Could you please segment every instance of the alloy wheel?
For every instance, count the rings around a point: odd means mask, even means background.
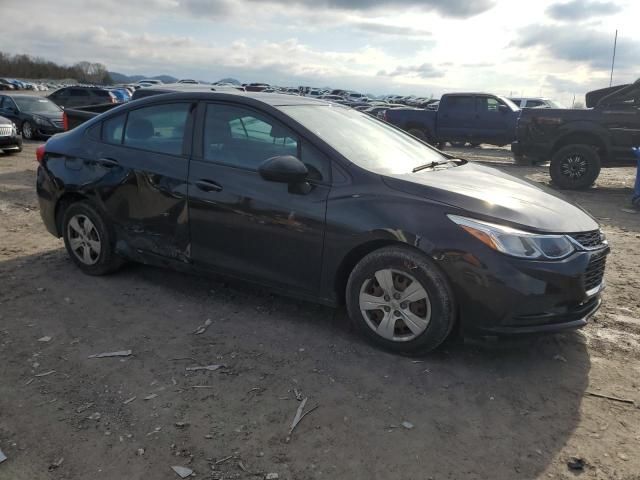
[[[561,165],[561,173],[566,176],[574,180],[578,179],[585,175],[587,171],[587,161],[583,156],[576,154],[569,156],[565,158]]]
[[[85,215],[78,214],[72,217],[69,222],[67,228],[68,241],[70,248],[74,254],[80,261],[86,265],[94,265],[99,260],[101,249],[101,238],[93,222]]]
[[[383,338],[396,342],[403,342],[413,340],[426,330],[431,319],[431,305],[427,291],[416,278],[407,273],[391,269],[384,269],[375,272],[374,276],[363,282],[359,296],[359,304],[361,312],[370,328]]]
[[[29,140],[33,138],[33,129],[30,123],[31,122],[26,121],[23,125],[22,130],[22,134],[25,139],[29,139]]]

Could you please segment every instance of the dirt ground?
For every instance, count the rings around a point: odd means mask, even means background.
[[[9,459],[0,464],[0,480],[81,479],[175,479],[172,466],[189,467],[199,479],[258,479],[275,472],[279,479],[574,479],[640,479],[640,216],[621,211],[630,196],[635,172],[630,167],[604,170],[595,189],[567,195],[600,220],[612,246],[603,308],[583,331],[509,342],[481,341],[456,343],[419,360],[386,354],[368,345],[350,329],[344,312],[281,297],[243,283],[197,277],[133,264],[111,277],[86,277],[68,260],[61,241],[47,234],[41,222],[34,190],[36,142],[26,144],[24,153],[0,158],[0,448]],[[460,155],[548,184],[546,167],[514,167],[508,150],[486,148],[460,151]],[[300,400],[308,397],[304,411],[313,409],[286,439]],[[131,349],[131,357],[88,359],[92,354]],[[573,456],[585,460],[583,471],[571,471],[567,464]],[[187,371],[188,366],[223,364],[217,371]],[[209,318],[212,324],[202,335],[192,333]],[[598,397],[594,393],[635,401],[636,405]]]

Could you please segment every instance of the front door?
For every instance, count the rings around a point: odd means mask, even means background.
[[[515,125],[514,112],[503,102],[495,97],[485,96],[476,96],[476,115],[474,123],[474,133],[473,135],[475,143],[487,143],[497,145],[501,145],[509,143],[515,139]]]
[[[188,157],[190,153],[190,134],[185,135],[188,140],[184,143],[185,131],[189,132],[188,121],[196,104],[177,102],[143,107],[108,118],[102,124],[100,140],[94,151],[94,164],[83,170],[92,172],[92,189],[97,192],[101,204],[116,232],[116,238],[126,240],[115,248],[131,248],[134,252],[144,253],[181,261],[189,261],[189,242],[187,196]]]
[[[204,125],[200,145],[193,148],[198,153],[192,158],[189,175],[189,204],[192,247],[192,256],[195,263],[282,287],[314,293],[318,289],[320,282],[325,223],[326,205],[330,181],[330,162],[292,130],[267,114],[239,105],[209,103],[202,105],[198,125]],[[268,181],[262,178],[258,172],[259,165],[268,158],[290,154],[301,159],[309,169],[309,188]]]

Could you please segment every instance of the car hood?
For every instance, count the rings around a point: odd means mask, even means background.
[[[592,231],[599,228],[597,222],[581,208],[569,202],[556,193],[550,190],[512,176],[492,168],[470,163],[459,166],[435,170],[425,170],[411,174],[390,175],[383,177],[383,181],[391,188],[413,194],[467,211],[466,215],[531,231],[551,233],[570,233]]]
[[[13,122],[10,120],[4,117],[0,116],[0,125],[4,126],[9,125],[9,126],[12,125]]]

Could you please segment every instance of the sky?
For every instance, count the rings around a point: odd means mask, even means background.
[[[84,60],[103,63],[112,71],[128,74],[163,75],[212,81],[231,76],[243,82],[264,82],[284,86],[330,86],[377,94],[411,94],[437,97],[449,91],[484,91],[502,95],[547,96],[571,104],[574,95],[582,101],[585,91],[608,86],[615,29],[619,30],[614,84],[631,82],[639,77],[640,43],[640,2],[636,0],[259,0],[31,0],[0,0],[0,50],[11,53],[26,53],[69,65]]]

